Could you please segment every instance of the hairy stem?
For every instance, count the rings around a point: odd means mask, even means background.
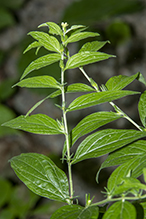
[[[67,158],[68,170],[69,178],[70,194],[70,199],[74,198],[73,197],[73,183],[72,178],[71,163],[70,149],[69,140],[69,135],[67,121],[65,106],[65,97],[64,82],[64,71],[62,68],[61,75],[62,93],[62,110],[63,116],[64,128],[66,141],[67,149]]]

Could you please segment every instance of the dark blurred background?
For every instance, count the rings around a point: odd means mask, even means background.
[[[116,55],[116,58],[86,66],[85,68],[87,72],[99,85],[103,84],[112,76],[121,74],[130,76],[140,71],[146,79],[146,0],[124,0],[120,1],[114,0],[33,0],[0,0],[0,124],[27,112],[31,106],[51,92],[45,89],[29,89],[11,88],[12,85],[16,83],[29,63],[36,58],[33,50],[23,55],[23,51],[32,40],[27,34],[29,31],[36,30],[38,25],[48,21],[52,21],[59,24],[63,21],[70,25],[77,24],[82,24],[89,26],[89,30],[100,33],[99,40],[110,40],[111,44],[107,44],[101,51]],[[14,130],[0,126],[0,219],[42,219],[49,218],[51,213],[62,204],[43,199],[30,192],[19,180],[15,175],[8,162],[10,158],[21,153],[32,152],[42,153],[49,156],[58,166],[66,171],[66,167],[60,160],[63,143],[64,139],[60,136],[41,136]],[[105,170],[100,174],[99,184],[96,183],[95,177],[100,164],[105,157],[99,159],[94,159],[85,161],[75,165],[73,169],[74,187],[76,191],[75,195],[80,194],[79,203],[84,205],[84,199],[85,193],[91,193],[91,197],[95,194],[95,201],[102,199],[101,189],[103,192],[106,181],[109,175],[109,171]],[[140,125],[137,107],[139,96],[124,98],[116,103]],[[92,107],[83,111],[75,111],[69,120],[70,127],[74,127],[84,116],[92,112],[100,110],[112,110],[108,104],[104,104],[97,107]],[[61,114],[59,109],[54,106],[54,102],[60,102],[58,98],[54,100],[46,100],[34,113],[44,113],[54,118],[60,118]],[[57,64],[52,65],[31,74],[46,74],[53,75],[58,81],[60,78],[60,72]],[[80,82],[88,83],[77,69],[68,72],[66,78],[69,83]],[[107,127],[126,128],[135,128],[125,120],[120,120],[111,124]],[[72,54],[73,54],[87,41],[83,39],[83,42],[75,43],[69,46]],[[128,88],[134,90],[142,91],[145,89],[142,84],[135,81]],[[75,96],[71,94],[68,98],[69,103]],[[39,57],[45,52],[41,49],[38,55]]]

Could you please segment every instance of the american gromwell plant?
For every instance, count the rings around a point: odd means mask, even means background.
[[[146,217],[146,186],[144,182],[146,182],[146,143],[145,139],[146,135],[146,92],[141,93],[137,91],[126,90],[125,87],[135,80],[146,85],[145,79],[139,72],[131,76],[120,75],[111,77],[104,85],[100,86],[86,72],[83,66],[115,57],[115,56],[98,51],[109,41],[97,41],[98,33],[89,32],[84,25],[74,25],[70,27],[66,22],[59,25],[53,22],[46,22],[39,26],[39,31],[33,31],[28,34],[35,40],[26,48],[25,53],[32,49],[36,49],[36,55],[43,46],[49,53],[31,62],[24,72],[18,83],[13,85],[28,88],[53,88],[56,90],[38,102],[28,111],[26,115],[22,115],[3,124],[5,126],[37,134],[46,135],[55,135],[59,134],[64,135],[64,145],[59,145],[62,149],[62,161],[66,162],[68,169],[67,174],[62,170],[48,157],[44,155],[36,153],[24,153],[14,157],[10,161],[11,166],[21,181],[33,192],[43,197],[60,202],[64,202],[64,205],[52,214],[51,219],[95,219],[99,218],[106,219],[136,219],[138,214],[136,204],[142,207],[141,214],[138,219]],[[108,179],[105,191],[105,199],[97,202],[87,193],[85,197],[85,206],[78,205],[78,197],[74,197],[74,180],[72,176],[72,166],[87,159],[96,158],[96,159],[108,153],[107,157],[96,174],[97,187],[98,185],[98,177],[103,168],[117,166]],[[118,107],[113,101],[130,95],[139,95],[138,110],[142,126],[138,124]],[[68,113],[105,103],[106,102],[112,106],[113,111],[99,111],[93,112],[83,118],[70,131],[68,125]],[[62,118],[52,118],[44,114],[35,114],[32,112],[46,100],[61,96],[61,104],[53,107],[59,107],[62,113]],[[44,75],[28,77],[28,74],[35,70],[39,69],[57,62],[60,68],[60,81],[58,81],[52,76]],[[78,68],[87,80],[87,84],[82,83],[78,83],[69,84],[65,79],[65,74],[68,74],[68,70]],[[118,119],[123,118],[133,124],[133,129],[109,129],[102,126]],[[70,55],[68,44],[76,42],[86,38],[95,39],[84,44],[76,54]],[[78,96],[67,105],[66,98],[69,93],[76,93]],[[73,154],[70,152],[75,143],[79,145]],[[143,183],[138,179],[139,175],[143,175]],[[41,31],[41,27],[47,27],[47,32]],[[84,139],[79,143],[78,139],[84,136]]]

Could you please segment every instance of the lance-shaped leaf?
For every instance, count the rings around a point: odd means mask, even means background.
[[[146,153],[146,141],[144,140],[140,140],[120,149],[109,154],[105,161],[103,162],[98,172],[98,174],[104,168],[110,167],[113,166],[119,165],[128,161],[136,157],[137,156],[141,155],[141,156]]]
[[[29,78],[22,80],[13,86],[13,87],[16,86],[31,88],[60,88],[59,84],[60,83],[56,81],[56,79],[51,76],[49,76],[45,75],[47,76],[38,76]]]
[[[75,128],[72,129],[70,136],[70,145],[73,146],[73,145],[78,139],[86,134],[87,134],[108,123],[113,121],[122,117],[122,116],[116,113],[112,112],[95,112],[97,113],[93,113],[87,116],[80,121]],[[66,152],[66,143],[65,143],[63,151],[63,158]]]
[[[69,93],[72,92],[92,92],[96,90],[90,86],[87,85],[82,83],[73,83],[75,84],[70,84],[70,85],[65,87],[65,92]]]
[[[132,177],[123,177],[125,178],[121,178],[121,182],[117,184],[115,188],[114,188],[112,192],[112,196],[124,194],[123,193],[129,194],[128,193],[134,194],[137,193],[137,194],[141,191],[139,190],[143,190],[146,191],[146,185],[142,184],[139,180]]]
[[[64,206],[60,208],[52,214],[51,219],[93,219],[98,218],[99,212],[99,211],[98,207],[94,206],[90,206],[85,208],[81,206],[77,205],[67,205],[65,206]]]
[[[139,74],[137,78],[138,81],[142,83],[146,86],[146,81],[142,74],[139,72],[138,71]]]
[[[76,163],[82,160],[86,160],[85,159],[98,157],[111,152],[124,146],[138,139],[146,136],[146,132],[137,131],[133,130],[126,130],[108,129],[104,129],[106,130],[99,131],[90,135],[84,139],[80,145],[79,145],[75,154],[73,158],[73,163]]]
[[[99,104],[112,101],[123,97],[129,95],[138,94],[138,92],[122,90],[118,91],[108,91],[98,92],[86,94],[76,98],[76,99],[72,101],[70,105],[68,107],[67,111],[72,111],[82,109],[89,107],[94,106],[98,104]]]
[[[62,36],[63,34],[61,29],[60,26],[53,22],[48,22],[44,23],[38,26],[38,28],[46,26],[49,27],[49,33],[54,35],[54,34]]]
[[[135,208],[130,202],[126,201],[120,201],[113,204],[113,205],[109,207],[107,211],[105,213],[102,219],[121,219],[119,218],[124,219],[136,219],[136,212]]]
[[[107,186],[109,191],[114,192],[115,189],[117,185],[121,184],[121,183],[123,180],[123,178],[129,176],[130,173],[132,177],[136,178],[143,174],[143,168],[145,168],[146,166],[146,161],[145,163],[146,158],[146,154],[142,154],[144,155],[137,156],[134,158],[130,160],[116,168],[117,169],[113,172],[108,180],[108,182]]]
[[[54,54],[49,54],[41,57],[37,59],[36,60],[31,62],[27,68],[25,70],[20,80],[21,80],[27,75],[34,70],[41,69],[39,68],[45,67],[58,61],[61,59],[61,55],[56,53],[52,53]]]
[[[66,202],[69,196],[69,192],[68,180],[66,174],[60,169],[56,166],[52,160],[45,156],[41,154],[31,153],[26,153],[18,156],[14,157],[10,160],[11,166],[17,175],[31,191],[41,196],[54,200]]]
[[[85,43],[79,51],[80,52],[90,51],[91,52],[95,52],[99,50],[101,48],[107,43],[109,43],[109,41],[102,41],[104,42],[100,41],[95,41],[91,42]]]
[[[52,51],[60,53],[61,49],[61,47],[59,41],[54,37],[49,35],[49,34],[39,31],[31,31],[33,32],[29,32],[28,35],[30,35],[36,40],[45,48],[50,51]]]
[[[70,36],[64,43],[66,45],[69,43],[76,42],[83,39],[90,37],[100,36],[99,35],[98,33],[88,32],[80,32],[82,33],[77,33]]]
[[[138,104],[138,108],[141,121],[144,127],[146,127],[146,91],[144,91],[144,92],[140,97],[139,103]]]
[[[81,67],[88,64],[94,63],[100,61],[105,60],[112,57],[116,57],[114,55],[110,55],[105,53],[99,52],[93,52],[87,51],[85,52],[80,52],[74,55],[69,58],[66,64],[65,70],[70,69],[75,69],[73,68]]]
[[[138,77],[139,73],[136,74],[131,76],[127,76],[121,75],[112,77],[105,83],[107,84],[105,84],[109,91],[110,90],[120,90],[122,89],[131,83],[132,81]]]
[[[66,34],[71,31],[75,31],[71,34],[75,34],[79,31],[80,33],[81,31],[87,29],[87,27],[83,25],[72,25],[71,28],[67,29],[65,33]],[[76,33],[76,31],[77,31],[77,32]]]
[[[24,51],[23,54],[24,54],[28,51],[34,48],[37,48],[42,46],[42,44],[37,41],[35,41],[29,45]]]
[[[22,116],[22,115],[3,124],[3,126],[6,126],[15,129],[17,129],[33,133],[38,134],[51,135],[58,134],[62,134],[62,133],[57,122],[55,120],[48,116],[44,114],[33,114],[35,115],[27,116]]]

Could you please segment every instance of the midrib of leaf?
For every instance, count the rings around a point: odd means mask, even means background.
[[[56,185],[55,187],[55,183],[45,174],[45,171],[43,166],[40,162],[39,159],[38,161],[42,167],[43,171],[44,169],[44,174],[39,171],[37,170],[39,169],[34,168],[34,167],[33,165],[33,169],[41,175],[42,175],[42,178],[38,177],[38,175],[35,175],[30,172],[28,173],[33,176],[35,177],[33,178],[37,178],[39,180],[46,182],[46,183],[51,185],[52,186],[56,189],[56,191],[60,193],[63,196],[59,196],[57,192],[57,194],[57,196],[56,194],[52,189],[48,191],[47,189],[39,187],[39,185],[37,183],[33,182],[33,184],[34,184],[38,187],[42,189],[52,193],[56,196],[61,197],[64,197],[65,200],[65,197],[63,193],[62,194],[61,190],[58,189]],[[23,160],[16,158],[28,166],[32,168],[32,166],[26,162],[23,161]],[[23,175],[21,171],[21,175],[30,182],[32,183],[32,181],[24,175]],[[52,167],[52,163],[51,166],[53,170],[57,176],[57,177],[55,177],[56,179],[58,176],[58,175],[55,170],[53,166]],[[27,176],[28,171],[27,171],[23,169],[23,172],[27,173],[26,174]],[[59,183],[60,185],[60,180]],[[18,167],[17,169],[19,169]],[[20,172],[19,173],[20,175]],[[62,186],[61,187],[62,189]]]

